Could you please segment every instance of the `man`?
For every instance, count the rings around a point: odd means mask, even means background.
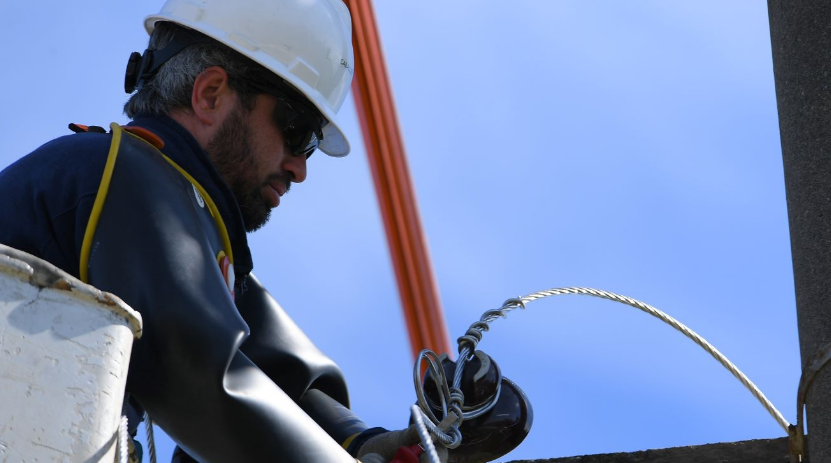
[[[160,13],[146,18],[145,25],[151,36],[147,51],[131,56],[124,87],[132,95],[124,109],[133,122],[124,128],[113,124],[109,130],[72,124],[77,133],[51,141],[0,172],[0,196],[5,200],[0,215],[0,242],[44,259],[98,288],[116,294],[142,314],[145,334],[133,347],[124,412],[135,418],[145,410],[179,445],[173,461],[238,462],[388,462],[397,448],[418,442],[414,429],[392,432],[367,426],[349,410],[345,385],[338,368],[309,342],[253,275],[246,234],[263,226],[292,184],[306,179],[306,159],[317,149],[333,156],[347,156],[350,147],[335,118],[353,78],[350,15],[341,0],[205,0],[197,4],[183,0],[168,0]]]

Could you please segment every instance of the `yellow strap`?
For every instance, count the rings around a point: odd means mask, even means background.
[[[93,207],[85,232],[81,250],[79,275],[82,282],[88,283],[88,269],[89,259],[93,238],[108,191],[116,160],[121,139],[122,132],[120,126],[114,123],[110,126],[113,131],[113,136],[104,170],[102,177]]]
[[[218,209],[212,199],[204,188],[187,172],[172,160],[160,151],[159,152],[169,164],[170,164],[193,184],[202,196],[209,210],[220,233],[223,243],[223,247],[232,265],[234,260],[230,239],[226,228]],[[136,136],[131,134],[131,136]]]
[[[361,434],[361,432],[359,432],[354,434],[349,437],[342,443],[342,448],[347,451],[349,447],[352,442],[353,442],[355,438]]]
[[[107,160],[101,182],[85,232],[80,257],[80,279],[88,284],[88,269],[90,253],[95,232],[109,188],[122,136],[123,130],[120,125],[114,123],[110,125],[113,135]],[[127,132],[127,134],[145,142],[156,150],[166,161],[191,182],[200,194],[207,205],[219,232],[223,243],[224,252],[229,258],[231,265],[234,261],[233,254],[229,235],[217,207],[208,193],[192,176],[150,143],[131,133]]]

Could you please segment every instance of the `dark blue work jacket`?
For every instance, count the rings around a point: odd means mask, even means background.
[[[337,366],[315,348],[250,272],[252,264],[241,215],[232,193],[191,134],[169,117],[143,116],[131,123],[155,134],[165,144],[159,152],[145,137],[137,137],[115,126],[113,133],[83,133],[65,136],[44,145],[0,172],[0,242],[47,260],[63,270],[117,296],[141,313],[144,325],[142,337],[134,343],[126,389],[170,436],[192,456],[207,462],[306,462],[317,461],[355,463],[330,435],[341,441],[347,433],[363,431],[367,427],[349,412],[345,383]],[[224,262],[233,262],[236,275],[236,300],[231,292]]]
[[[79,277],[79,259],[82,241],[101,179],[110,146],[110,135],[97,133],[80,133],[69,135],[50,141],[6,168],[0,174],[0,243],[19,249],[48,261],[74,276]],[[215,202],[227,227],[235,255],[235,273],[240,280],[251,271],[253,265],[240,212],[233,195],[193,136],[179,124],[167,116],[139,116],[130,125],[146,128],[164,140],[163,152],[196,179],[208,192]]]

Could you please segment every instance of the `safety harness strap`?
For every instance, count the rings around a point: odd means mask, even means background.
[[[81,250],[79,275],[82,281],[88,284],[89,259],[95,233],[100,216],[109,190],[112,177],[124,133],[146,143],[192,184],[204,200],[213,219],[222,241],[223,256],[216,256],[222,265],[221,258],[227,256],[228,264],[233,264],[234,258],[230,238],[225,224],[215,203],[202,185],[192,176],[170,158],[160,151],[164,146],[163,140],[155,134],[148,130],[141,127],[131,126],[121,126],[116,123],[110,123],[112,139],[107,159],[102,177],[85,232]],[[71,123],[68,127],[75,132],[102,132],[103,128],[96,126],[89,126]]]

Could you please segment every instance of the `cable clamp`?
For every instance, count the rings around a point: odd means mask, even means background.
[[[831,342],[821,347],[809,362],[803,370],[800,380],[798,391],[797,404],[797,424],[789,426],[788,432],[789,436],[790,460],[791,463],[803,463],[807,462],[807,452],[806,439],[804,433],[804,419],[803,421],[804,410],[807,400],[807,394],[814,380],[822,369],[831,362]]]

